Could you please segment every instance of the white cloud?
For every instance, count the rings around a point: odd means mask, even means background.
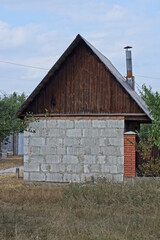
[[[45,0],[24,1],[18,0],[13,1],[5,0],[0,0],[0,4],[9,12],[20,11],[25,15],[29,14],[28,23],[24,22],[17,16],[18,23],[12,24],[8,15],[6,22],[0,20],[0,44],[1,58],[14,62],[46,68],[50,68],[58,58],[65,50],[78,33],[82,34],[87,40],[109,58],[124,76],[125,74],[125,57],[123,48],[126,44],[133,46],[133,65],[134,74],[154,76],[159,77],[160,73],[159,67],[160,63],[159,57],[160,53],[159,43],[160,41],[160,35],[159,31],[160,17],[158,8],[151,16],[146,12],[145,8],[149,1],[145,4],[143,4],[147,1],[141,0],[139,4],[137,0],[133,1],[122,1],[118,4],[114,1],[99,0],[77,1],[70,0],[66,1],[62,0]],[[45,74],[43,71],[34,69],[21,69],[8,65],[0,64],[0,69],[2,73],[9,74],[14,78],[23,79],[23,83],[27,85],[26,89],[32,90],[31,84],[36,84],[41,81]],[[149,82],[149,80],[137,78],[137,80],[140,84],[144,82]],[[157,81],[150,81],[157,88]],[[35,13],[40,19],[34,18]],[[16,80],[15,84],[19,84]],[[0,76],[0,82],[2,81]]]

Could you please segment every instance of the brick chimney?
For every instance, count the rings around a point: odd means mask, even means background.
[[[127,73],[126,80],[127,82],[133,90],[135,89],[135,85],[134,76],[132,74],[132,57],[131,50],[129,50],[133,47],[129,46],[127,46],[123,48],[126,50],[126,63]]]

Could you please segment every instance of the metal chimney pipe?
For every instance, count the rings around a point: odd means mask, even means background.
[[[126,63],[127,73],[126,80],[130,86],[134,91],[135,87],[134,76],[132,74],[132,55],[131,50],[128,50],[132,48],[133,47],[127,46],[123,48],[126,50]]]

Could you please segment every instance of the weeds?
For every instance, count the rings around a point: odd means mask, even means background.
[[[133,184],[117,184],[100,181],[96,184],[88,184],[84,185],[80,184],[62,185],[54,185],[33,184],[27,185],[23,184],[23,179],[17,179],[12,175],[3,176],[0,179],[0,239],[5,239],[9,240],[14,239],[18,240],[22,239],[26,240],[30,239],[41,240],[59,240],[57,239],[66,240],[84,240],[129,239],[160,239],[160,181],[141,182]]]

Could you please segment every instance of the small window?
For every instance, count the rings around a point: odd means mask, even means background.
[[[55,107],[56,103],[56,99],[53,97],[52,96],[51,103],[51,107]]]

